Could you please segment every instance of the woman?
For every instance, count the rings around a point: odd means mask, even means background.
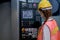
[[[50,1],[44,0],[43,0],[39,3],[38,8],[38,12],[40,13],[41,17],[45,19],[45,20],[41,27],[39,28],[37,40],[58,40],[58,27],[56,22],[55,19],[52,18],[52,16],[51,12],[52,6],[49,2]]]

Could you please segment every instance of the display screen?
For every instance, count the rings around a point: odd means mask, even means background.
[[[22,3],[22,7],[27,7],[27,3]]]
[[[28,0],[28,2],[33,2],[33,0]]]
[[[21,1],[26,2],[26,0],[18,0]]]
[[[40,0],[33,0],[34,3],[36,3],[40,2]]]
[[[33,11],[31,10],[26,10],[22,11],[22,18],[25,19],[29,19],[33,18]]]
[[[41,1],[39,0],[28,0],[28,2],[32,2],[37,3]]]

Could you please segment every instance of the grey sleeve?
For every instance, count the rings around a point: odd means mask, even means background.
[[[50,40],[50,31],[47,25],[44,25],[43,32],[43,40]]]

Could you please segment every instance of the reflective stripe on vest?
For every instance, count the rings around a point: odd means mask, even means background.
[[[47,25],[50,31],[50,40],[58,40],[58,27],[55,20],[51,20],[53,21],[48,21],[44,24]],[[43,27],[45,26],[43,26],[39,29],[38,34],[38,36],[37,40],[43,40]]]

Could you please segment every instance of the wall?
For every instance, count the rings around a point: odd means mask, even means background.
[[[60,16],[53,16],[53,17],[57,22],[59,28],[60,30]]]
[[[10,5],[11,7],[10,2],[6,2],[1,4],[0,5],[0,40],[11,40],[11,10],[10,12],[11,8]]]

